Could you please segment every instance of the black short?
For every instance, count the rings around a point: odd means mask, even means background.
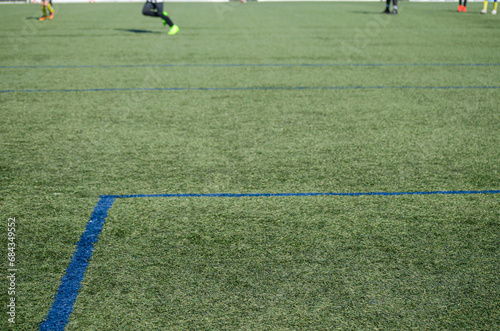
[[[163,12],[163,2],[156,2],[148,1],[144,4],[143,8],[143,12],[142,10],[143,15],[152,16],[161,16],[158,14]]]

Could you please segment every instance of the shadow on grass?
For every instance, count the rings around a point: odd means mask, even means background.
[[[140,34],[158,34],[162,32],[148,30],[136,29],[116,29],[114,30],[120,31],[133,33]]]

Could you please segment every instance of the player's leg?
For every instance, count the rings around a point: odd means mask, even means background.
[[[50,13],[48,18],[51,20],[52,18],[53,20],[54,14],[54,10],[52,6],[52,0],[48,1],[46,2],[48,2],[47,7],[47,8],[49,12]]]
[[[158,12],[154,4],[150,2],[146,2],[143,7],[142,12],[143,15],[149,16],[158,17]]]
[[[393,9],[391,13],[392,14],[398,14],[398,0],[393,0]]]
[[[48,18],[47,13],[47,4],[50,2],[47,0],[43,0],[41,3],[42,12],[43,16],[38,19],[39,21],[43,21],[47,19]]]
[[[390,14],[390,1],[392,0],[386,0],[386,7],[384,11],[381,13],[386,14]]]
[[[486,14],[487,13],[488,1],[489,0],[485,0],[483,3],[483,9],[481,11],[482,14]]]
[[[497,11],[498,4],[497,0],[494,1],[493,9],[491,13],[491,14],[496,15]]]
[[[168,16],[168,14],[163,8],[163,3],[160,2],[155,4],[158,12],[158,16],[160,16],[161,17],[164,24],[165,25],[169,25],[171,28],[174,24]]]
[[[168,33],[170,35],[174,35],[179,31],[179,27],[173,23],[173,21],[168,17],[168,13],[163,9],[163,3],[160,2],[155,4],[158,12],[158,14],[162,19],[164,25],[169,25],[170,29]]]
[[[41,7],[42,5],[42,11],[43,15],[37,20],[42,21],[43,21],[47,19],[53,19],[54,15],[54,9],[53,9],[51,0],[42,0]]]

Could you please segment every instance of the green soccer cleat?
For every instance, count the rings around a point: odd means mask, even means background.
[[[168,35],[174,35],[178,33],[179,31],[179,27],[177,25],[173,25],[170,29],[168,33]]]

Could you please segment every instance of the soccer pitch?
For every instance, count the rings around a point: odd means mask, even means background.
[[[0,122],[1,131],[0,192],[4,259],[0,290],[3,308],[0,329],[102,330],[201,329],[234,330],[371,329],[499,329],[500,320],[499,237],[500,175],[500,116],[498,108],[500,77],[498,17],[478,14],[483,4],[470,3],[466,14],[456,12],[456,4],[402,2],[398,16],[382,15],[383,3],[166,3],[167,10],[181,31],[170,37],[161,22],[141,15],[142,4],[55,4],[55,20],[38,23],[39,5],[1,5]]]

